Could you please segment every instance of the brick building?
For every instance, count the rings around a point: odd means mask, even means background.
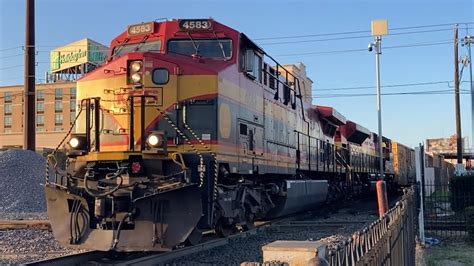
[[[41,84],[36,84],[36,97],[35,101],[36,109],[36,149],[49,148],[55,148],[59,141],[64,137],[76,115],[76,82],[62,81],[53,83]],[[23,125],[24,119],[23,115],[24,105],[24,87],[21,85],[17,86],[10,86],[0,87],[0,149],[23,146]]]

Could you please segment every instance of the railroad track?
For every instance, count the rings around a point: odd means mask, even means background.
[[[256,235],[264,231],[272,232],[298,229],[304,227],[316,227],[320,230],[326,231],[333,230],[346,226],[363,225],[372,221],[365,220],[361,221],[341,221],[335,222],[313,221],[302,221],[302,219],[315,216],[324,210],[318,211],[299,213],[301,214],[276,219],[271,221],[259,221],[255,223],[255,228],[250,230],[237,233],[226,238],[218,238],[210,234],[205,242],[192,246],[182,247],[172,251],[166,252],[151,252],[147,253],[141,252],[126,253],[112,252],[103,252],[93,251],[71,255],[30,263],[27,265],[79,265],[90,264],[99,265],[103,264],[126,265],[152,265],[163,264],[172,260],[195,254],[199,252],[213,249],[213,248],[225,246],[234,241]]]
[[[307,221],[316,217],[320,217],[334,210],[334,205],[316,210],[303,212],[289,216],[279,218],[269,221],[259,221],[255,222],[255,228],[251,230],[238,233],[226,238],[218,238],[212,234],[208,234],[204,236],[205,242],[193,246],[181,247],[169,252],[135,252],[129,253],[92,251],[64,256],[30,263],[26,265],[82,265],[86,264],[95,265],[107,264],[122,265],[152,265],[163,264],[179,258],[195,254],[199,252],[213,249],[213,248],[225,246],[234,241],[256,235],[264,231],[273,232],[292,230],[297,230],[307,228],[315,228],[322,231],[332,231],[346,227],[362,228],[364,226],[374,221],[372,220],[353,220],[327,221],[323,219],[314,221]],[[361,200],[355,202],[351,202],[337,207],[341,208],[351,208]]]
[[[211,239],[197,245],[179,248],[169,252],[133,252],[129,253],[92,251],[81,253],[28,263],[26,265],[69,265],[100,264],[129,265],[142,265],[159,264],[181,257],[193,254],[202,251],[226,245],[230,242],[253,235],[257,234],[261,231],[267,229],[267,227],[271,226],[270,222],[260,222],[254,229],[247,231],[235,234],[226,238],[219,238]]]
[[[29,265],[50,265],[54,266],[58,265],[77,265],[92,264],[96,265],[105,264],[111,264],[123,266],[130,265],[134,265],[141,266],[162,264],[175,259],[226,245],[233,241],[255,235],[264,230],[273,230],[274,226],[278,231],[285,227],[290,227],[296,225],[295,221],[292,222],[287,224],[283,223],[274,224],[272,223],[259,223],[255,229],[243,232],[224,238],[212,239],[196,245],[180,248],[169,252],[143,253],[132,253],[104,252],[93,251],[65,256],[26,264]],[[341,227],[341,222],[332,225],[326,222],[325,224],[326,228],[336,229]],[[321,225],[321,223],[313,223],[313,226]],[[305,226],[311,226],[310,223],[306,223]]]
[[[51,231],[51,226],[48,220],[27,220],[21,219],[23,220],[0,220],[0,231],[5,230],[29,229],[32,229],[47,230]]]

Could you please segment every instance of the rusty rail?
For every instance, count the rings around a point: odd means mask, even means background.
[[[51,226],[48,220],[0,220],[0,231],[2,230],[6,230],[27,229],[32,229],[47,230],[51,230]]]

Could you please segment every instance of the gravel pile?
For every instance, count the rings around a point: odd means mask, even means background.
[[[43,187],[45,176],[45,172],[46,160],[40,155],[34,152],[26,150],[7,150],[0,153],[0,187],[2,191],[0,194],[0,219],[9,219],[32,218],[44,217],[46,210],[46,206]]]
[[[76,250],[69,250],[62,247],[54,238],[51,232],[44,230],[23,229],[19,230],[0,231],[0,265],[9,264],[18,264],[35,261],[81,252]]]
[[[0,194],[0,219],[47,219],[46,209],[46,205],[43,186],[45,178],[45,172],[46,162],[45,158],[35,152],[22,150],[7,150],[0,153],[0,189],[2,190]],[[0,231],[0,265],[7,264],[18,264],[51,258],[74,253],[81,252],[76,250],[69,250],[62,247],[54,238],[53,233],[46,230],[24,229],[14,230]]]

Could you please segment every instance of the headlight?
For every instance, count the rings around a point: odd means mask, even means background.
[[[138,73],[134,73],[133,75],[132,73],[131,80],[135,83],[139,83],[141,80],[141,75]]]
[[[79,139],[76,137],[74,137],[70,139],[69,143],[72,148],[77,148],[79,145]]]
[[[87,143],[86,136],[83,134],[72,134],[71,137],[68,142],[72,150],[81,150],[85,151],[89,148],[87,148],[88,144]]]
[[[133,61],[130,65],[130,69],[134,72],[137,72],[141,70],[142,65],[140,61],[136,61],[134,63]]]
[[[152,135],[149,135],[147,139],[147,143],[152,147],[156,147],[160,146],[162,141],[161,140],[160,136],[154,134],[150,134]]]
[[[146,138],[146,144],[142,152],[146,153],[159,154],[167,154],[167,136],[165,131],[157,130],[158,131],[153,131],[148,134]]]
[[[143,81],[143,76],[144,66],[142,61],[138,60],[133,60],[135,61],[128,61],[127,66],[127,73],[128,77],[127,84],[129,84],[140,85]]]

